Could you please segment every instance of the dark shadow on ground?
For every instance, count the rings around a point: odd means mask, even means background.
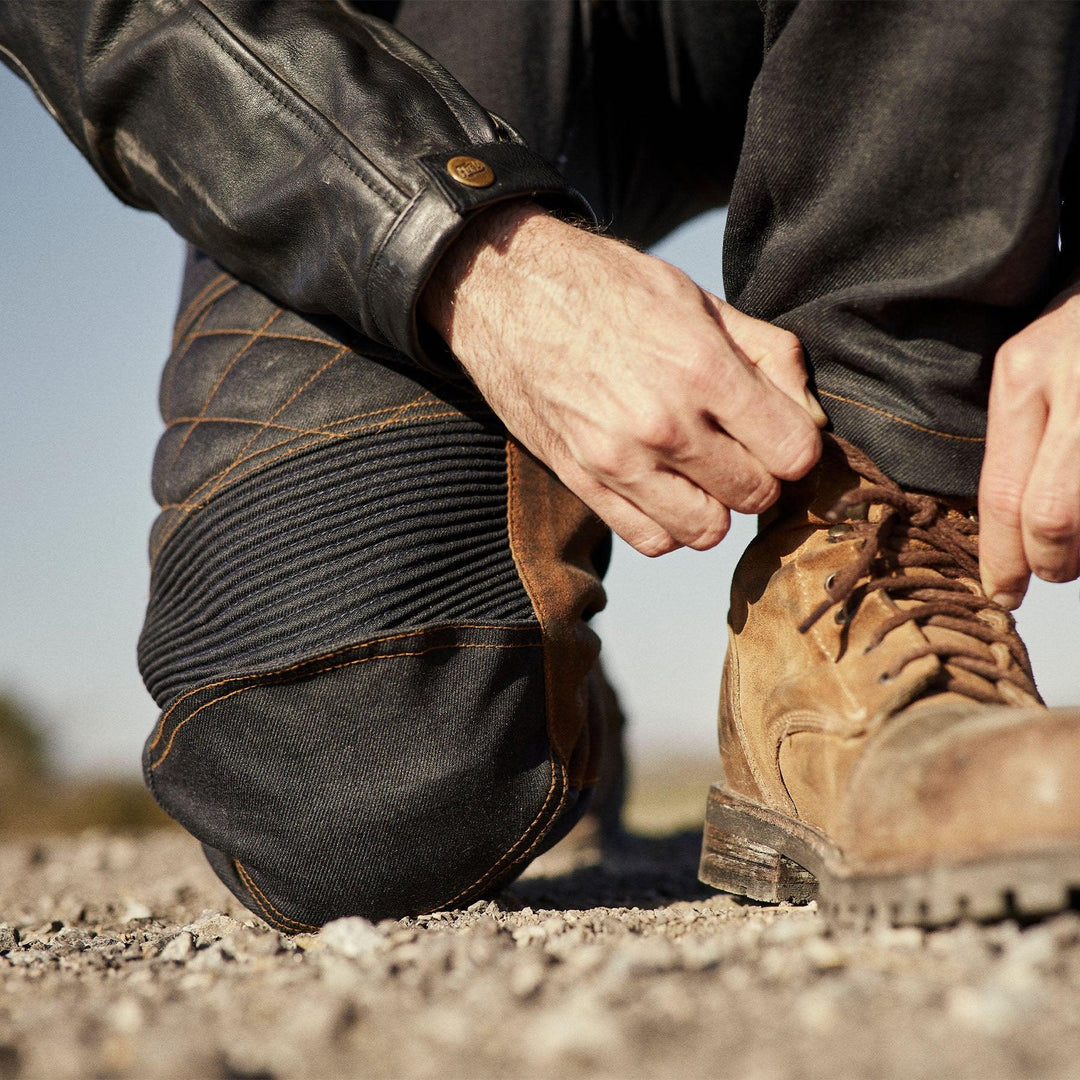
[[[601,907],[621,907],[656,908],[678,901],[696,901],[715,895],[715,891],[696,880],[702,833],[698,828],[656,837],[623,833],[605,843],[602,858],[597,864],[584,866],[556,876],[531,876],[517,880],[497,898],[509,907],[526,905],[536,908],[567,910]]]

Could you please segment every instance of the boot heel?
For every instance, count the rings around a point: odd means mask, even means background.
[[[740,812],[737,803],[714,784],[707,807],[698,879],[712,887],[763,902],[785,902],[804,903],[816,898],[819,883],[813,874],[763,841],[760,824],[755,818]]]

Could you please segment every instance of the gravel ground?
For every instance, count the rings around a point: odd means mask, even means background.
[[[190,838],[165,829],[136,838],[102,832],[0,845],[0,1078],[212,1078],[607,1078],[1067,1077],[1080,1075],[1080,917],[1070,913],[1029,927],[963,925],[929,934],[908,930],[831,937],[813,907],[760,907],[707,891],[695,882],[697,831],[633,840],[615,858],[562,876],[555,860],[499,897],[464,910],[374,925],[360,919],[339,920],[315,935],[286,938],[250,916],[216,882]]]

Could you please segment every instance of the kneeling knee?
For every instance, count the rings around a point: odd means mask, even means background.
[[[541,650],[528,648],[533,628],[443,628],[360,645],[282,672],[237,677],[186,694],[170,707],[146,747],[145,770],[150,786],[165,809],[201,840],[217,873],[243,903],[280,929],[299,932],[340,916],[397,917],[470,901],[514,874],[572,812],[573,794],[547,740]]]

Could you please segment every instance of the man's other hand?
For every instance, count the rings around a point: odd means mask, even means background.
[[[479,390],[510,432],[633,547],[652,557],[684,545],[703,550],[718,544],[730,527],[729,510],[760,513],[777,499],[780,481],[801,478],[817,461],[825,416],[808,391],[800,344],[793,334],[744,315],[698,287],[685,274],[661,260],[560,221],[528,203],[517,203],[488,211],[468,228],[441,262],[420,303],[423,316],[442,335]]]
[[[1003,344],[996,356],[991,384],[986,447],[979,492],[981,573],[985,590],[1002,606],[1012,609],[1020,605],[1032,574],[1052,582],[1074,580],[1080,573],[1080,285],[1060,294],[1039,318]]]

